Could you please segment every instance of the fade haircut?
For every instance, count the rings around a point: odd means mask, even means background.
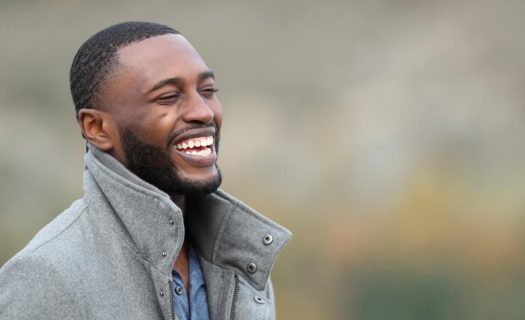
[[[90,108],[95,108],[100,101],[97,100],[101,86],[108,74],[118,65],[117,52],[120,49],[132,43],[141,41],[151,37],[167,34],[181,34],[169,26],[154,23],[144,22],[124,22],[106,28],[95,34],[82,44],[75,56],[72,63],[70,71],[70,88],[76,111],[75,113],[78,121],[78,114],[81,109]]]

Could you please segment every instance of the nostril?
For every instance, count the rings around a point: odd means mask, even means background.
[[[197,95],[187,101],[188,103],[184,111],[184,120],[189,123],[209,124],[213,122],[215,115],[213,108],[203,96]]]

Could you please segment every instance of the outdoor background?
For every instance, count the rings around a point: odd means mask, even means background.
[[[68,81],[69,66],[77,49],[90,35],[113,23],[129,20],[147,20],[165,23],[177,28],[189,39],[216,73],[225,115],[220,162],[225,178],[223,188],[291,230],[295,235],[278,260],[273,273],[280,319],[430,320],[435,319],[525,319],[525,143],[525,78],[524,1],[468,0],[275,1],[81,1],[43,1],[0,1],[0,265],[22,248],[38,230],[82,194],[81,176],[84,146],[75,121]]]

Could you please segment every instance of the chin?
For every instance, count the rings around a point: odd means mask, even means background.
[[[175,193],[181,193],[187,195],[199,195],[210,194],[218,189],[222,182],[222,177],[220,172],[217,167],[214,174],[203,177],[187,176],[179,175],[179,179],[178,187]]]

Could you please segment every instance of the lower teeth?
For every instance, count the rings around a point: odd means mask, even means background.
[[[185,151],[186,154],[191,155],[196,155],[203,156],[207,155],[211,153],[211,149],[207,148],[206,149],[198,151]]]

